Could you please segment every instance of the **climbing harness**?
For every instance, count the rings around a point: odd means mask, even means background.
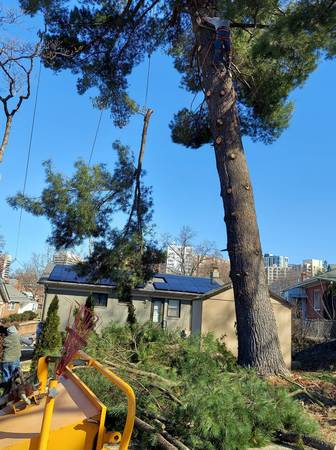
[[[213,63],[216,65],[224,63],[228,70],[229,75],[231,76],[231,39],[230,20],[226,19],[222,19],[218,17],[210,17],[206,16],[202,19],[208,23],[215,32],[215,37],[213,43],[214,54],[213,59]]]

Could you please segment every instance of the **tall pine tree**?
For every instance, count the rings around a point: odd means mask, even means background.
[[[334,57],[336,50],[336,2],[331,0],[295,0],[291,1],[263,0],[157,0],[75,1],[70,3],[65,0],[21,0],[22,7],[30,14],[43,12],[47,27],[46,42],[55,40],[62,43],[64,51],[51,61],[45,60],[45,64],[55,70],[69,69],[79,77],[77,85],[80,94],[95,86],[99,91],[97,101],[110,109],[116,125],[124,126],[135,108],[129,96],[127,78],[146,55],[161,47],[174,58],[175,67],[183,74],[183,86],[191,92],[203,94],[205,100],[197,111],[185,109],[177,113],[171,125],[173,140],[193,149],[210,142],[214,148],[224,208],[227,233],[227,247],[231,264],[231,277],[235,293],[239,347],[238,356],[240,364],[256,367],[262,374],[284,371],[272,308],[269,299],[251,183],[241,137],[245,135],[270,144],[288,125],[293,107],[287,98],[292,90],[302,85],[322,57]],[[219,22],[213,18],[218,17],[223,28],[216,31],[215,27]]]

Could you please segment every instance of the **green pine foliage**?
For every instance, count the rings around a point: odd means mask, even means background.
[[[36,216],[44,216],[50,221],[52,232],[47,241],[57,249],[69,248],[82,244],[88,237],[93,239],[93,250],[85,262],[77,266],[79,274],[88,275],[94,281],[107,277],[117,284],[117,294],[122,301],[130,302],[131,290],[147,281],[152,276],[155,266],[163,260],[163,254],[153,236],[152,213],[153,205],[151,189],[142,182],[142,174],[140,178],[141,193],[138,208],[133,207],[136,168],[133,155],[129,147],[123,145],[119,142],[114,142],[113,147],[117,158],[112,173],[102,164],[91,166],[81,161],[75,162],[75,172],[71,177],[67,177],[53,169],[50,161],[45,162],[46,185],[39,198],[31,198],[21,193],[8,199],[10,205],[17,209],[22,208]],[[119,220],[126,217],[125,225],[117,228],[113,220],[117,215]]]
[[[21,193],[8,199],[10,205],[17,209],[22,208],[36,216],[46,216],[51,223],[52,232],[47,241],[57,249],[68,248],[82,244],[84,240],[90,238],[103,239],[111,229],[110,225],[113,214],[126,213],[132,198],[135,166],[131,150],[119,142],[115,142],[113,148],[115,152],[113,156],[117,157],[113,172],[109,171],[103,163],[91,166],[80,160],[74,164],[74,174],[70,177],[66,177],[63,173],[54,171],[50,160],[44,163],[46,185],[39,198],[31,198]]]
[[[59,302],[57,295],[56,294],[49,306],[46,319],[43,324],[41,333],[38,339],[35,347],[34,354],[32,360],[32,370],[34,370],[36,366],[38,359],[43,356],[52,355],[59,355],[61,349],[62,341],[61,334],[59,330],[60,323],[60,319],[58,314]]]
[[[104,330],[101,336],[93,335],[86,350],[90,355],[114,365],[113,370],[119,374],[134,388],[137,399],[137,416],[160,429],[153,420],[154,416],[165,418],[166,430],[193,450],[241,450],[266,444],[276,437],[276,433],[280,430],[309,434],[316,433],[317,425],[307,417],[299,403],[290,397],[284,388],[275,386],[257,376],[253,370],[247,370],[238,368],[234,357],[226,349],[225,345],[211,336],[183,338],[176,332],[165,331],[153,324],[147,324],[143,326],[136,325],[132,328],[121,325],[111,325]],[[112,430],[122,429],[126,411],[126,402],[124,397],[108,382],[93,371],[81,371],[81,377],[107,405],[109,409],[107,426]],[[155,437],[135,430],[132,440],[135,449],[156,449]],[[154,373],[164,378],[155,380],[148,376],[130,372],[133,369]]]
[[[92,2],[57,0],[21,0],[22,8],[31,15],[43,12],[47,28],[46,45],[55,40],[62,45],[64,51],[52,58],[44,57],[45,64],[55,70],[70,69],[78,76],[77,90],[82,94],[94,86],[99,91],[96,103],[110,109],[116,124],[122,126],[126,124],[130,116],[136,109],[128,93],[128,79],[133,70],[150,53],[161,48],[174,59],[175,68],[182,74],[182,87],[194,93],[202,93],[200,73],[202,62],[197,59],[197,48],[190,15],[197,4],[200,15],[209,13],[209,5],[213,5],[213,14],[241,25],[250,24],[251,28],[232,27],[232,73],[234,80],[243,133],[253,138],[269,143],[278,138],[289,123],[293,109],[290,93],[296,88],[301,87],[323,58],[333,58],[336,53],[336,3],[329,0],[294,0],[289,2],[273,0],[221,0],[206,2],[191,0],[144,1],[132,2],[99,0]],[[171,124],[173,139],[192,148],[212,140],[206,125],[206,107],[202,115],[202,126],[198,127],[201,137],[195,140],[195,130],[185,128],[185,135],[181,134],[187,118],[191,128],[195,120],[190,120],[195,111],[179,113]],[[203,13],[202,5],[208,8]]]

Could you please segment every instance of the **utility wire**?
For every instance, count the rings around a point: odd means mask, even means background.
[[[91,163],[92,158],[96,143],[97,138],[99,131],[102,118],[103,112],[104,110],[102,109],[100,113],[98,122],[94,138],[90,153],[90,156],[88,161],[88,165],[92,164]]]
[[[23,187],[22,193],[25,194],[27,183],[28,175],[30,160],[32,144],[34,129],[35,125],[35,121],[37,106],[39,92],[41,75],[42,64],[40,59],[37,84],[35,99],[31,128],[29,141],[27,157],[25,171]],[[22,219],[23,209],[21,205],[18,225],[16,245],[15,256],[14,260],[17,260],[21,230]]]

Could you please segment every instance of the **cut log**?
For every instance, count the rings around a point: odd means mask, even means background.
[[[135,419],[135,427],[141,431],[147,433],[154,434],[157,440],[157,444],[161,448],[165,450],[179,450],[176,446],[172,444],[157,431],[154,427],[142,420],[137,417]]]

